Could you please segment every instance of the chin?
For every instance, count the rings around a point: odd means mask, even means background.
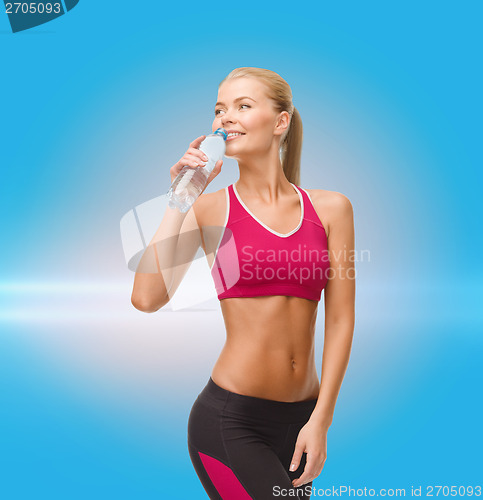
[[[253,157],[257,155],[257,153],[251,150],[250,151],[244,150],[239,150],[229,153],[226,150],[224,156],[227,158],[233,159],[238,161]]]

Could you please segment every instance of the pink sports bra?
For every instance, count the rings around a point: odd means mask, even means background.
[[[327,236],[324,228],[306,191],[291,183],[299,196],[301,208],[301,217],[297,227],[285,234],[272,230],[256,217],[241,200],[234,184],[226,187],[227,208],[223,232],[218,245],[211,270],[219,300],[232,297],[250,297],[276,295],[293,296],[316,301],[320,301],[322,291],[327,284],[330,267]]]

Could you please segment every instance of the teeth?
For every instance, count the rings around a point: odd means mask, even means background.
[[[240,133],[230,133],[229,132],[228,137],[236,135],[244,135]]]

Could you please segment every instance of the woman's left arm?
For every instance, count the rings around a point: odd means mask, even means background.
[[[351,350],[355,321],[355,309],[354,224],[353,209],[349,199],[340,193],[333,192],[328,227],[329,227],[328,248],[330,260],[330,277],[324,291],[325,313],[325,328],[320,390],[316,406],[309,420],[299,433],[293,457],[294,471],[298,468],[303,452],[307,452],[307,462],[302,475],[292,482],[294,486],[300,486],[316,478],[321,472],[327,456],[327,433],[332,421],[337,399],[348,364]]]

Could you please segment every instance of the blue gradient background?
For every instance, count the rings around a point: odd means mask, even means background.
[[[272,68],[288,81],[305,126],[301,187],[342,192],[353,202],[357,248],[370,251],[370,260],[357,263],[356,327],[351,358],[328,436],[328,460],[314,487],[403,488],[432,485],[482,485],[482,388],[481,139],[481,46],[481,2],[319,2],[316,8],[306,3],[184,3],[168,9],[160,2],[127,3],[82,1],[70,13],[40,27],[12,35],[6,14],[0,14],[2,120],[1,134],[0,389],[0,498],[101,499],[207,498],[188,457],[185,428],[192,403],[208,379],[224,341],[224,322],[216,300],[178,312],[167,308],[149,316],[134,309],[129,302],[133,277],[125,263],[119,232],[119,219],[133,207],[168,191],[170,169],[195,137],[210,131],[218,83],[236,66]],[[226,158],[222,171],[207,191],[218,190],[239,178],[236,163]],[[320,377],[323,342],[323,301],[317,319],[316,360]]]

